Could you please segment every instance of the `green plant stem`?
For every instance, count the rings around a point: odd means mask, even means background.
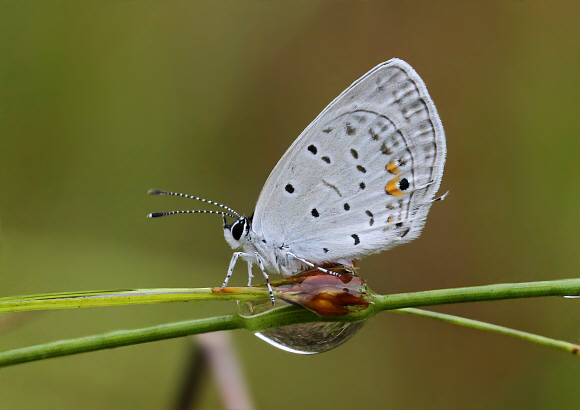
[[[243,288],[227,288],[230,292],[221,292],[219,288],[178,288],[146,289],[103,291],[89,291],[43,294],[0,298],[0,313],[9,313],[39,310],[54,310],[93,307],[117,306],[174,302],[187,302],[213,300],[253,300],[269,298],[268,289],[255,287],[247,287]]]
[[[86,307],[119,306],[124,305],[213,300],[258,300],[268,298],[268,289],[257,287],[227,288],[229,292],[220,292],[218,288],[192,288],[143,289],[108,291],[92,291],[45,294],[0,298],[0,313],[9,313],[38,310],[68,309]],[[373,314],[383,310],[390,310],[400,308],[480,301],[523,298],[546,296],[561,296],[580,295],[580,278],[549,281],[499,284],[386,295],[370,295]],[[360,313],[363,319],[371,313],[367,310]],[[360,320],[354,313],[350,320]]]
[[[389,310],[407,307],[427,306],[480,301],[485,301],[552,296],[575,296],[580,295],[580,278],[567,279],[548,281],[498,284],[481,286],[457,288],[385,295],[376,295],[374,301],[374,308],[380,310]]]
[[[580,279],[562,280],[513,284],[502,284],[463,288],[438,290],[392,295],[370,295],[371,304],[368,309],[341,317],[321,318],[308,310],[295,306],[282,307],[250,317],[231,315],[161,325],[135,330],[116,331],[106,334],[59,341],[7,351],[0,354],[0,367],[42,359],[172,338],[208,332],[245,328],[252,331],[257,331],[273,327],[299,323],[327,321],[353,321],[366,320],[381,311],[412,307],[456,303],[544,296],[580,295]],[[456,324],[507,334],[547,346],[578,354],[579,346],[486,323],[432,312],[423,311],[423,315]],[[418,309],[411,310],[406,309],[405,313],[418,314]],[[42,295],[43,300],[51,301],[50,295]],[[262,299],[263,295],[257,293],[252,297]],[[16,298],[3,298],[14,303]]]
[[[203,319],[173,323],[132,330],[120,330],[98,335],[56,341],[12,350],[0,353],[0,367],[63,356],[137,344],[174,338],[195,334],[225,330],[238,329],[234,314]]]
[[[580,354],[580,346],[575,344],[546,337],[497,325],[492,324],[476,320],[459,317],[452,315],[415,308],[402,308],[394,311],[397,312],[419,316],[438,320],[452,324],[501,334],[528,341],[548,347],[554,348],[577,355]]]
[[[216,331],[244,328],[254,331],[269,327],[285,324],[300,323],[315,321],[325,321],[313,313],[297,307],[289,306],[249,318],[245,318],[237,315],[229,315],[167,324],[132,330],[123,330],[111,332],[105,334],[58,341],[8,351],[0,353],[0,367],[63,356],[174,338]],[[440,313],[413,308],[403,308],[395,311],[435,319],[458,325],[504,334],[531,342],[561,350],[578,355],[580,351],[580,346],[573,344],[483,322]]]

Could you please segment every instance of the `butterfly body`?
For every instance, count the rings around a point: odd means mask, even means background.
[[[262,233],[255,232],[252,227],[252,219],[242,215],[236,222],[229,226],[224,219],[224,236],[229,245],[234,249],[242,248],[244,252],[238,252],[239,256],[247,262],[250,266],[261,262],[264,268],[268,272],[289,276],[303,270],[306,265],[298,259],[291,257],[289,253],[290,247],[275,237],[268,237]],[[239,232],[243,232],[240,237]]]

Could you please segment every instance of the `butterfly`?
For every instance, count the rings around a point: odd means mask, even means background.
[[[247,262],[250,285],[253,265],[257,265],[264,276],[274,303],[268,272],[289,276],[311,267],[332,274],[324,266],[352,266],[356,260],[410,241],[420,235],[432,203],[446,196],[435,198],[441,182],[446,156],[446,143],[443,127],[434,104],[423,81],[410,65],[399,59],[392,59],[375,67],[356,81],[328,105],[292,144],[271,172],[260,194],[252,217],[245,216],[222,204],[194,196],[151,189],[150,194],[183,196],[221,207],[226,211],[194,210],[150,213],[148,218],[180,213],[213,213],[222,215],[225,240],[235,250],[223,285],[226,286],[240,257]],[[226,217],[235,218],[231,224]]]

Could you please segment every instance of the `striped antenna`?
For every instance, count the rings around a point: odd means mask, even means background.
[[[241,215],[234,210],[220,203],[202,198],[186,194],[174,192],[164,191],[155,189],[151,189],[146,193],[149,195],[164,195],[177,196],[197,200],[203,202],[223,208],[231,213],[218,212],[212,211],[203,211],[209,213],[219,213],[219,214],[231,216],[238,219]],[[185,212],[178,211],[174,213],[203,213],[202,211],[198,211],[192,212],[191,211]]]
[[[177,210],[179,211],[156,212],[151,213],[147,215],[147,218],[153,218],[165,216],[170,215],[179,214],[200,213],[219,214],[223,216],[229,216],[235,219],[235,218],[239,217],[233,214],[225,212],[220,211],[208,210]]]

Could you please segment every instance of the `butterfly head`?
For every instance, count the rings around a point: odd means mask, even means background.
[[[249,234],[251,223],[251,219],[245,216],[241,216],[235,221],[231,224],[227,223],[225,216],[223,216],[223,222],[224,236],[229,245],[234,249],[242,247],[246,242]]]

